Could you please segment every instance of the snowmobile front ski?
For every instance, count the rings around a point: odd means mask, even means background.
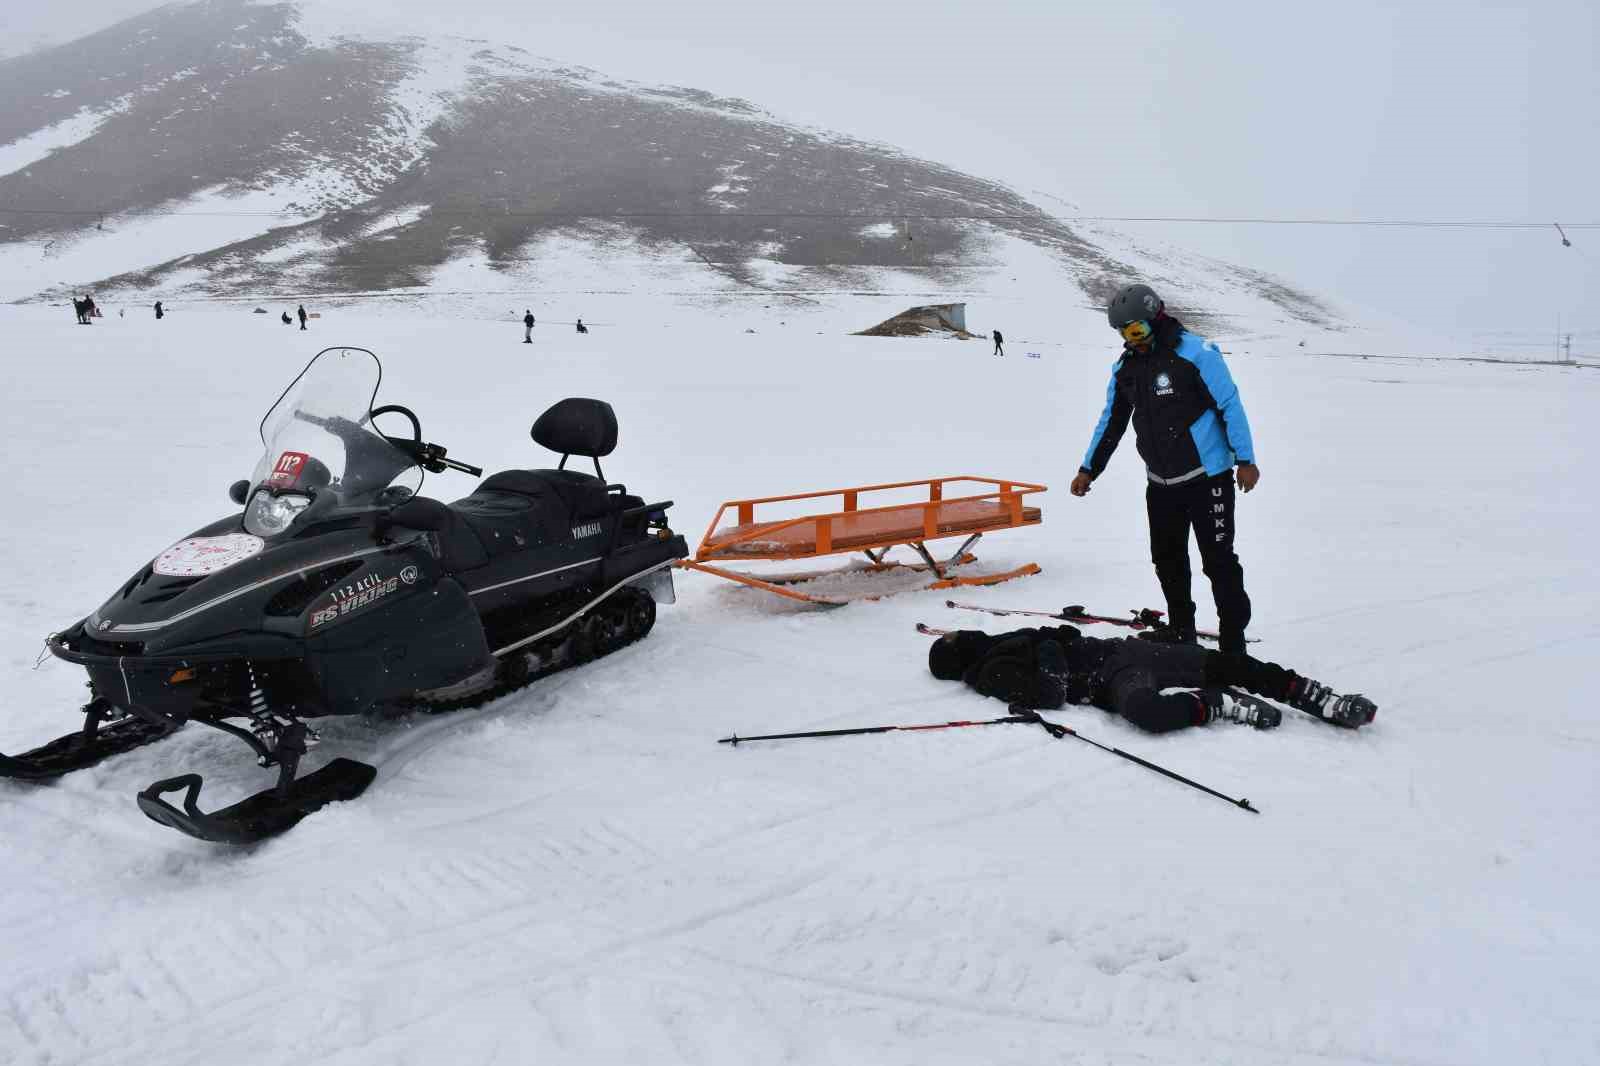
[[[1162,611],[1149,608],[1131,610],[1128,618],[1091,614],[1081,605],[1070,605],[1057,612],[997,608],[948,600],[945,606],[955,609],[978,611],[998,616],[1020,616],[1046,618],[1073,623],[1098,623],[1114,625],[1139,631],[1152,630],[1159,632],[1170,628]],[[1220,638],[1217,633],[1209,631],[1196,631],[1196,637],[1217,642]],[[1260,638],[1247,638],[1248,643],[1258,643]]]
[[[170,721],[150,721],[131,715],[116,716],[120,712],[103,698],[96,698],[83,707],[84,723],[82,729],[15,756],[0,754],[0,777],[36,781],[49,780],[92,765],[112,756],[164,738],[179,727]]]
[[[361,794],[376,776],[376,767],[354,760],[338,757],[315,772],[257,793],[221,810],[207,813],[199,809],[197,801],[204,779],[198,774],[191,773],[153,783],[139,793],[136,801],[150,819],[201,840],[238,845],[254,844],[284,831],[329,803],[352,799]],[[181,811],[164,800],[163,794],[185,790]]]

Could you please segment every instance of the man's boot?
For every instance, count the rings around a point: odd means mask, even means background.
[[[1203,725],[1216,721],[1227,721],[1249,725],[1257,729],[1270,729],[1280,725],[1282,718],[1281,711],[1267,702],[1226,689],[1208,689],[1196,694],[1203,705]]]
[[[1196,645],[1198,641],[1194,619],[1191,615],[1187,618],[1171,618],[1165,623],[1139,633],[1138,638],[1160,643]]]
[[[1345,728],[1355,729],[1374,720],[1377,708],[1374,702],[1359,694],[1340,695],[1321,683],[1308,678],[1296,677],[1286,701],[1293,707]]]

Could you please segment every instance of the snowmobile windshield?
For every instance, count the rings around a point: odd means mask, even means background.
[[[372,425],[372,406],[381,378],[381,364],[373,352],[355,348],[331,348],[317,354],[268,411],[259,426],[264,451],[251,479],[252,486],[277,494],[314,496],[332,492],[343,506],[359,506],[373,502],[374,497],[407,470],[416,470],[417,484],[406,486],[413,492],[420,486],[421,472],[413,458],[390,443]]]

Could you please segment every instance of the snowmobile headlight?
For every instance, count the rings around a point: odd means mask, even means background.
[[[291,525],[297,515],[309,507],[312,498],[307,495],[288,493],[275,496],[264,490],[257,490],[245,512],[244,527],[248,533],[266,537],[281,533]]]

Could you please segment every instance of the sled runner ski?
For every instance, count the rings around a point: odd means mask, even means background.
[[[692,558],[681,560],[678,565],[803,602],[838,605],[861,599],[877,599],[886,592],[854,596],[807,593],[793,586],[831,575],[909,570],[928,574],[930,580],[923,588],[938,589],[994,584],[1041,572],[1033,562],[1001,573],[977,574],[956,572],[976,560],[969,550],[986,533],[1042,523],[1040,508],[1025,505],[1025,495],[1046,491],[1045,485],[979,476],[956,476],[838,489],[792,495],[729,501],[720,506]],[[765,575],[724,567],[729,562],[800,560],[858,552],[866,556],[866,562],[837,569]],[[941,561],[927,547],[933,540],[963,536],[959,549]],[[887,559],[888,552],[899,546],[911,548],[921,561],[904,563]],[[794,515],[792,511],[821,505],[834,500],[834,508]],[[789,517],[770,517],[775,510],[788,511]],[[906,502],[907,495],[926,496]]]

